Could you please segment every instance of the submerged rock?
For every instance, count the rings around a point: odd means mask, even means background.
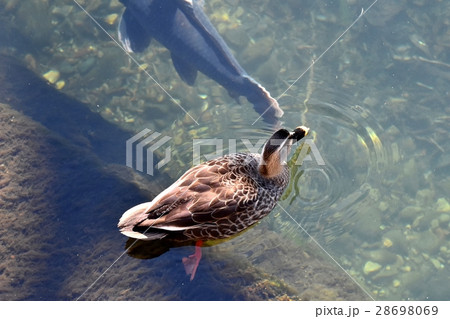
[[[381,216],[381,212],[377,208],[373,207],[368,207],[365,211],[361,211],[355,218],[356,220],[354,230],[354,232],[358,234],[361,238],[368,239],[373,239],[377,238],[380,234]]]
[[[242,54],[242,64],[249,68],[255,68],[269,59],[271,53],[275,42],[271,37],[259,38],[257,42],[250,42]]]
[[[379,3],[371,9],[370,14],[366,15],[365,16],[367,20],[371,25],[376,26],[384,26],[400,12],[405,8],[406,0],[387,0]]]
[[[117,218],[128,206],[128,200],[139,201],[144,199],[137,187],[118,177],[115,170],[101,163],[94,154],[72,144],[60,136],[6,105],[0,104],[0,154],[2,161],[0,172],[0,215],[3,230],[0,234],[3,258],[0,262],[3,283],[0,292],[0,300],[58,300],[67,298],[64,281],[79,267],[79,258],[106,234],[116,235],[115,226]],[[86,288],[94,278],[77,278]],[[83,291],[72,291],[73,297]],[[120,255],[120,249],[116,249],[115,254]],[[117,233],[116,240],[121,237]],[[93,273],[92,269],[86,273]],[[59,294],[65,291],[65,295]],[[104,262],[103,267],[108,265]]]
[[[43,0],[41,1],[21,1],[16,13],[16,24],[21,26],[18,29],[22,34],[25,37],[36,47],[42,47],[51,43],[52,35],[54,28],[51,22],[51,16],[48,1]]]
[[[437,211],[441,213],[445,213],[450,212],[450,205],[448,201],[444,198],[442,197],[443,198],[439,198],[436,203],[436,207]]]
[[[371,261],[367,261],[364,266],[363,269],[364,274],[369,275],[378,271],[383,267],[379,264],[375,262]]]
[[[404,220],[408,222],[411,222],[420,215],[424,213],[424,209],[420,207],[412,206],[408,206],[404,208],[399,212],[399,217]]]
[[[367,254],[370,259],[370,260],[383,264],[391,264],[395,262],[397,258],[395,254],[391,252],[386,249],[379,249],[371,251]]]

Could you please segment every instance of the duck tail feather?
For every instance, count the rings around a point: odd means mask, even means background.
[[[151,230],[150,227],[140,227],[139,224],[147,218],[147,213],[152,203],[148,202],[133,207],[126,211],[119,220],[118,227],[122,234],[128,237],[144,240],[151,240],[160,239],[165,237],[168,235],[165,233]]]

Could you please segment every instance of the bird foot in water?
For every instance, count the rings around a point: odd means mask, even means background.
[[[187,257],[183,257],[182,261],[187,275],[191,275],[190,280],[191,281],[194,279],[196,271],[200,261],[202,254],[201,250],[202,242],[203,241],[197,241],[196,244],[195,249],[195,253]]]

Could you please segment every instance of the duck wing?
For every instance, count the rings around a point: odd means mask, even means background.
[[[160,194],[151,202],[138,205],[125,212],[118,225],[122,233],[130,237],[150,240],[164,237],[173,232],[181,232],[190,229],[207,227],[211,225],[216,226],[219,220],[226,218],[241,211],[255,203],[257,195],[257,187],[252,187],[253,180],[245,175],[234,172],[234,165],[222,159],[210,161],[189,170],[176,182]],[[134,234],[137,230],[146,231]]]

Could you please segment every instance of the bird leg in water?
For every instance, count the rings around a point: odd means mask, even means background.
[[[200,261],[202,255],[201,248],[203,244],[204,243],[200,240],[196,242],[195,249],[195,253],[192,255],[183,258],[182,261],[187,275],[191,275],[190,280],[191,281],[194,279],[196,271]]]

